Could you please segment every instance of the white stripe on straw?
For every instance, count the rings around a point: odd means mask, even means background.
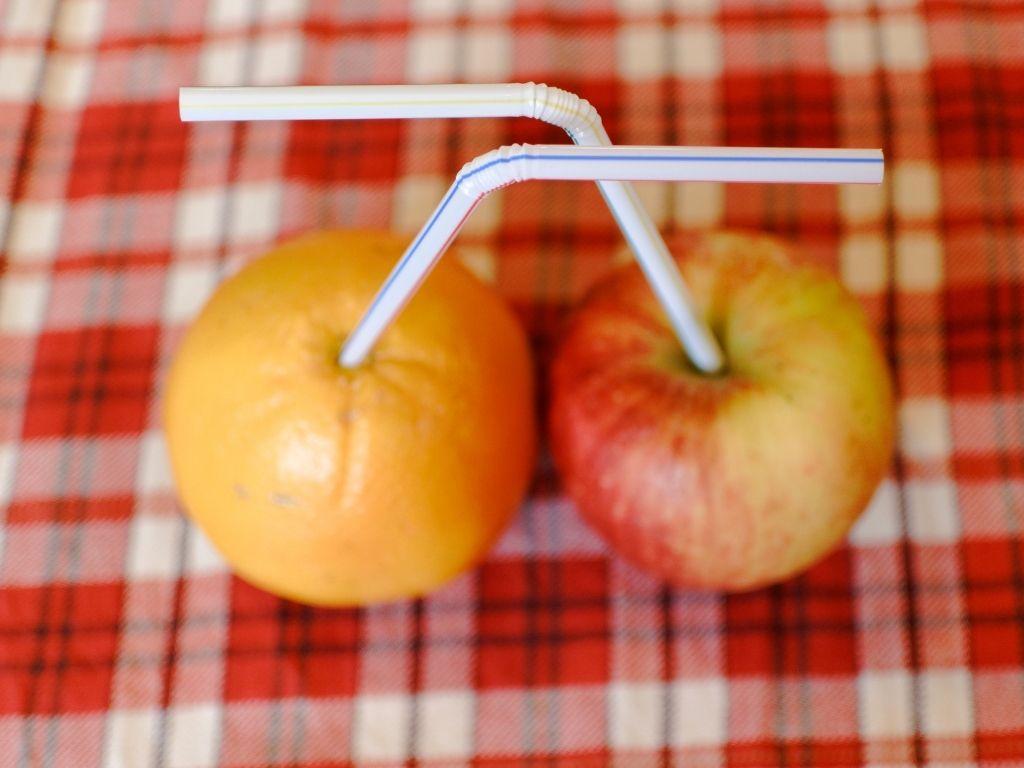
[[[359,365],[382,334],[420,286],[479,201],[492,190],[528,179],[591,180],[725,181],[767,183],[880,183],[883,176],[883,158],[880,150],[819,150],[707,147],[650,147],[634,146],[592,147],[511,145],[484,154],[463,167],[444,198],[402,256],[341,350],[338,363],[349,368]]]
[[[596,110],[590,103],[569,92],[541,84],[442,85],[236,87],[232,88],[188,87],[179,90],[179,110],[183,121],[420,118],[531,117],[562,127],[578,146],[596,147],[612,145]],[[697,367],[710,373],[722,368],[723,355],[713,335],[693,311],[690,294],[664,242],[630,184],[609,179],[598,180],[599,189],[666,314],[684,350]]]

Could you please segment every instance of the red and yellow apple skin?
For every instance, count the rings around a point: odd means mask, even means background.
[[[882,350],[858,302],[829,273],[799,263],[792,246],[768,236],[714,233],[683,243],[677,260],[698,306],[724,348],[728,367],[716,376],[703,375],[690,366],[641,272],[634,264],[619,268],[596,286],[573,316],[551,367],[550,435],[555,461],[565,487],[583,517],[625,558],[676,585],[742,591],[782,580],[805,569],[838,545],[888,470],[895,440],[891,378]]]

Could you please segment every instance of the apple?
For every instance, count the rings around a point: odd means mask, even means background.
[[[677,261],[698,306],[722,346],[727,364],[717,375],[703,374],[689,363],[640,270],[633,263],[617,269],[592,290],[574,314],[551,366],[550,438],[554,459],[566,490],[585,520],[623,557],[676,585],[739,591],[778,582],[810,566],[838,545],[888,470],[894,443],[893,393],[885,357],[859,303],[827,271],[801,264],[793,246],[768,236],[718,232],[683,242]]]

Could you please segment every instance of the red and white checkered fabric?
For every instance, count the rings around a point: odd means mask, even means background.
[[[685,766],[1024,765],[1024,2],[755,0],[344,0],[0,0],[0,656],[0,766],[168,766],[519,765],[538,758],[560,765]],[[280,601],[236,579],[175,505],[156,408],[163,371],[184,326],[225,271],[283,238],[323,226],[417,228],[461,163],[504,142],[564,142],[557,129],[525,120],[181,125],[175,91],[183,84],[367,83],[528,81],[559,85],[592,100],[618,143],[884,147],[889,165],[883,189],[647,184],[640,192],[664,231],[722,226],[766,229],[801,241],[812,259],[835,270],[862,300],[886,342],[898,384],[900,441],[892,472],[845,547],[809,573],[780,586],[737,597],[669,590],[615,558],[577,519],[546,460],[515,524],[483,566],[425,600],[365,610],[319,610]],[[543,361],[566,310],[622,251],[621,238],[594,187],[536,182],[500,191],[476,212],[460,239],[468,263],[509,297],[531,329]]]

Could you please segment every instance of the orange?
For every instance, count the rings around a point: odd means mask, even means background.
[[[344,370],[336,361],[340,346],[401,254],[406,242],[386,233],[338,231],[313,234],[284,245],[248,265],[220,286],[187,332],[177,352],[165,386],[164,421],[173,473],[184,508],[241,576],[275,594],[317,605],[357,605],[424,594],[470,567],[484,555],[519,506],[531,475],[536,444],[532,368],[526,334],[499,296],[447,254],[361,367]]]

